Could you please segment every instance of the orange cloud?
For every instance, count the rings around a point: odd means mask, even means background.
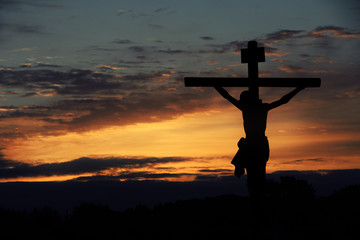
[[[292,73],[306,72],[306,69],[305,69],[301,67],[290,65],[286,65],[288,66],[279,66],[278,69],[285,72]]]
[[[110,67],[112,66],[104,65],[99,65],[98,68],[104,70],[115,70],[124,69],[124,68]]]
[[[336,97],[339,98],[355,98],[360,97],[360,90],[355,90],[353,91],[347,91],[340,94],[337,94]]]
[[[275,62],[284,62],[285,60],[284,59],[276,58],[271,58],[270,61]]]
[[[215,60],[209,60],[208,63],[208,65],[215,65],[219,63]]]
[[[227,71],[231,71],[229,70],[231,69],[227,68],[217,67],[219,68],[215,68],[220,71],[225,71],[223,72]]]
[[[271,76],[271,73],[269,72],[259,72],[259,77],[267,77]]]
[[[324,56],[319,56],[315,58],[312,62],[316,63],[321,62],[327,62],[331,64],[335,63],[335,61],[333,61],[330,57]]]
[[[236,67],[242,65],[241,63],[237,63],[233,64],[230,64],[229,67]]]
[[[360,38],[360,34],[356,33],[347,32],[342,29],[322,29],[324,30],[320,30],[312,32],[312,34],[316,35],[320,35],[324,33],[329,33],[333,35],[348,38],[348,37],[355,38]]]
[[[290,54],[290,52],[281,51],[279,52],[265,52],[265,55],[268,56],[275,56],[280,57]]]
[[[324,70],[313,70],[309,72],[317,74],[321,73],[325,73],[328,71]]]
[[[6,112],[9,111],[15,111],[19,109],[16,108],[0,108],[0,111]]]
[[[171,74],[167,74],[165,73],[161,75],[163,77],[168,78],[172,75]]]
[[[321,73],[325,73],[328,71],[320,69],[318,70],[308,70],[302,67],[291,65],[287,65],[285,66],[279,66],[278,69],[285,72],[290,73],[313,73],[317,74]]]
[[[36,96],[45,97],[51,97],[55,95],[56,95],[57,92],[53,89],[46,91],[44,91],[36,92]]]

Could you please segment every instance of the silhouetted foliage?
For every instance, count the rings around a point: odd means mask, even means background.
[[[0,208],[1,239],[23,239],[27,238],[44,239],[162,239],[249,239],[248,235],[250,210],[248,197],[229,195],[201,199],[183,200],[171,203],[160,204],[152,208],[142,205],[123,211],[115,211],[104,205],[98,204],[80,203],[74,207],[72,212],[62,215],[49,208],[37,209],[30,211],[17,211]],[[296,179],[292,177],[282,177],[279,182],[268,181],[266,194],[265,233],[266,239],[357,239],[360,211],[358,205],[360,201],[360,186],[351,186],[336,192],[331,196],[319,198],[315,198],[313,188],[305,181]]]
[[[297,179],[294,177],[284,176],[280,176],[280,183],[273,180],[267,180],[267,193],[268,197],[272,198],[281,199],[292,202],[297,201],[295,202],[312,201],[315,197],[315,192],[312,186],[306,181]]]

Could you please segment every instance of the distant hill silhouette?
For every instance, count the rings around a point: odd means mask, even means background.
[[[115,211],[106,205],[85,203],[80,203],[70,212],[63,214],[49,208],[35,209],[31,211],[17,211],[0,208],[1,239],[130,239],[243,239],[248,239],[249,216],[248,197],[232,195],[222,195],[222,196],[200,199],[185,200],[157,205],[151,209],[142,205],[122,211]],[[358,239],[359,234],[358,230],[360,211],[359,205],[360,199],[360,185],[349,186],[326,197],[315,197],[313,188],[306,181],[297,179],[293,177],[281,177],[279,181],[268,181],[266,197],[266,220],[265,235],[267,239]]]

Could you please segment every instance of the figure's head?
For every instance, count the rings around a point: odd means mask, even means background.
[[[261,103],[261,100],[257,100],[248,90],[244,91],[240,94],[240,102],[244,103],[245,104],[254,104],[259,102],[260,101]]]
[[[246,103],[250,103],[253,99],[253,98],[250,93],[249,91],[243,91],[240,95],[240,101]]]

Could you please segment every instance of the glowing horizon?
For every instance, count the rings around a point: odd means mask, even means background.
[[[157,157],[180,157],[188,160],[184,162],[172,163],[172,169],[167,168],[168,163],[164,165],[166,171],[153,167],[140,168],[135,171],[144,171],[161,174],[165,173],[180,174],[202,174],[198,170],[215,169],[224,169],[217,174],[230,175],[234,167],[229,163],[237,150],[236,144],[239,137],[243,136],[241,113],[235,108],[231,106],[224,111],[216,110],[191,114],[186,114],[175,119],[152,123],[142,123],[120,127],[111,127],[83,133],[69,133],[57,136],[42,136],[29,138],[18,143],[12,143],[12,148],[6,148],[3,152],[4,158],[33,165],[38,165],[50,163],[62,163],[85,157],[94,158],[105,158],[128,157],[136,158]],[[328,170],[337,169],[340,162],[343,169],[358,168],[357,155],[339,155],[334,157],[332,153],[327,153],[320,147],[329,144],[336,144],[340,140],[358,139],[356,133],[352,136],[335,133],[331,133],[327,130],[298,121],[285,124],[281,122],[277,123],[272,120],[268,128],[271,153],[267,168],[269,173],[284,170]],[[83,176],[103,176],[121,173],[121,169],[115,169],[110,172],[103,171],[96,173],[85,173],[77,175],[46,176],[6,179],[0,181],[55,181],[68,180]],[[281,114],[275,114],[274,118],[281,118]],[[186,180],[194,179],[194,176],[187,176]],[[164,177],[163,180],[168,180],[172,177]],[[181,177],[175,180],[180,181]]]

